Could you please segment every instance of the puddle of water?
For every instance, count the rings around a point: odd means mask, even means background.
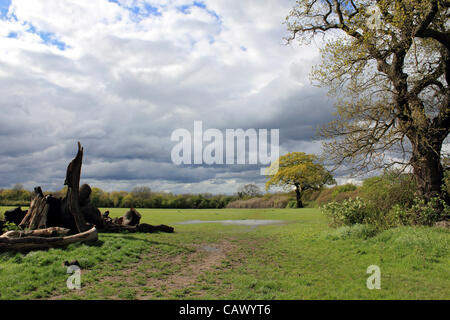
[[[201,249],[208,252],[217,252],[222,250],[219,248],[214,247],[205,245],[201,246]]]
[[[255,227],[265,225],[269,225],[282,224],[286,223],[285,221],[281,220],[255,220],[249,219],[247,220],[197,220],[193,220],[185,221],[177,223],[178,224],[192,224],[213,223],[220,223],[226,225],[238,225]]]

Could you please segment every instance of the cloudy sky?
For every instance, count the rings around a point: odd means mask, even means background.
[[[85,149],[82,181],[106,190],[129,190],[138,185],[145,185],[157,190],[179,193],[194,192],[234,193],[239,185],[249,183],[263,184],[266,178],[260,175],[259,166],[243,165],[217,165],[175,166],[171,160],[171,150],[177,144],[169,139],[175,129],[184,128],[192,132],[195,120],[203,121],[203,128],[232,129],[280,129],[280,154],[295,151],[320,153],[320,143],[313,141],[317,126],[330,121],[333,105],[325,91],[311,86],[308,75],[312,66],[319,62],[318,42],[309,46],[287,45],[283,39],[287,34],[284,20],[296,0],[207,0],[203,1],[167,0],[0,0],[0,188],[7,188],[19,182],[29,189],[40,184],[45,190],[59,190],[62,186],[67,165],[76,152],[76,142],[80,141]]]

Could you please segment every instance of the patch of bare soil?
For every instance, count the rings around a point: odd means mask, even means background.
[[[233,251],[233,245],[229,242],[221,242],[223,243],[194,245],[195,251],[192,253],[183,257],[177,256],[171,263],[181,263],[181,267],[179,271],[162,278],[156,277],[152,277],[148,278],[145,287],[158,288],[164,288],[168,292],[187,288],[196,284],[200,276],[213,269],[216,267],[220,266],[230,252]],[[141,299],[150,299],[154,297],[151,295],[143,295],[138,298]]]
[[[187,246],[191,251],[186,252],[171,256],[158,255],[154,253],[143,256],[139,262],[125,269],[119,270],[113,275],[104,277],[95,283],[86,286],[82,286],[81,290],[76,293],[82,297],[85,296],[91,290],[95,290],[103,285],[115,287],[114,284],[121,284],[120,288],[130,288],[136,290],[136,299],[153,299],[158,298],[162,291],[165,294],[175,291],[183,290],[194,286],[202,281],[202,276],[220,266],[224,260],[230,260],[235,263],[241,259],[236,260],[237,249],[237,245],[227,240],[219,243],[209,243]],[[202,295],[202,289],[197,286],[194,292],[198,295]],[[121,299],[124,297],[108,295],[108,299]],[[61,299],[65,296],[55,296],[49,299]],[[220,284],[220,280],[214,279],[215,285]],[[153,259],[158,259],[157,263],[149,263]]]

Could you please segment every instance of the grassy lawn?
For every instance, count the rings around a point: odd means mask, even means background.
[[[143,223],[174,225],[176,234],[100,234],[99,242],[94,244],[74,244],[64,250],[60,249],[22,253],[0,253],[0,299],[209,299],[450,299],[450,231],[437,228],[417,228],[407,227],[389,230],[370,237],[356,228],[335,230],[329,228],[323,215],[316,209],[212,209],[208,210],[140,209]],[[251,227],[243,225],[227,225],[216,223],[192,224],[176,224],[188,220],[229,220],[233,219],[256,219],[285,220],[285,224]],[[75,259],[81,263],[81,290],[70,290],[66,288],[67,268],[61,264]],[[367,267],[375,264],[381,268],[381,290],[370,290],[366,288]],[[126,209],[111,209],[111,217],[122,215]]]

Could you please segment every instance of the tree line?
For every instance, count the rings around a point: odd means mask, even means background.
[[[132,207],[139,208],[173,208],[186,209],[191,208],[195,209],[212,208],[224,208],[232,201],[239,199],[239,195],[213,195],[208,193],[194,194],[175,194],[164,192],[154,192],[148,187],[142,186],[138,186],[129,191],[115,191],[107,192],[97,187],[92,187],[91,202],[95,207],[116,208],[128,208]],[[33,195],[31,191],[25,189],[20,183],[9,189],[0,189],[0,205],[5,206],[28,206]],[[46,191],[45,194],[51,194],[56,197],[62,197],[66,192],[66,187],[56,192]]]

